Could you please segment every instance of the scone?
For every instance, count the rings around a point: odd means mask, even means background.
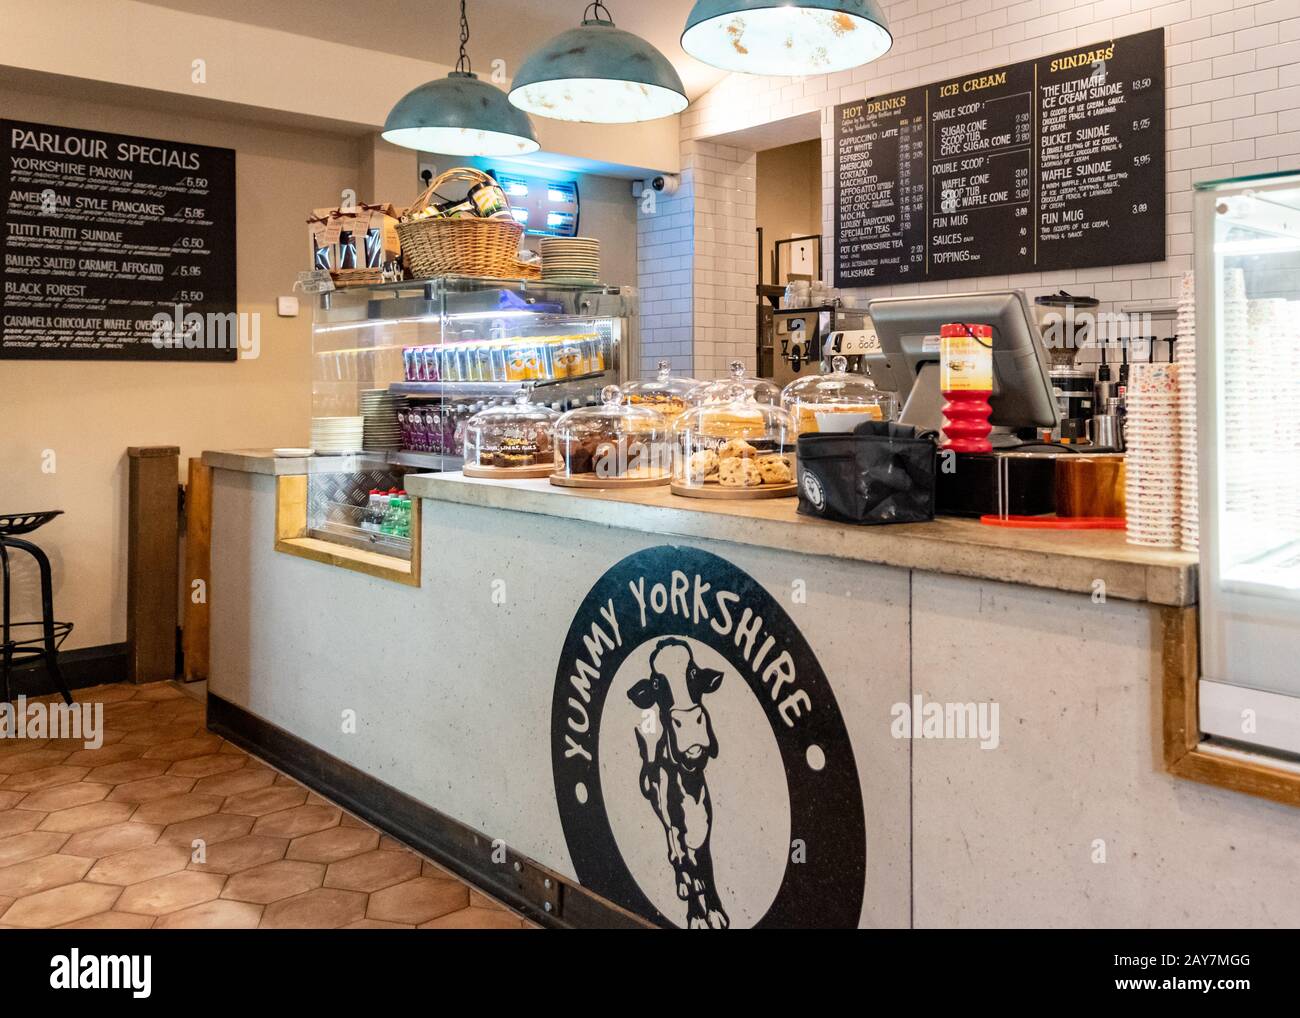
[[[762,483],[772,485],[790,483],[793,479],[789,464],[783,456],[777,455],[771,455],[758,458],[756,464],[761,477]]]
[[[709,476],[716,473],[719,468],[719,457],[713,450],[701,449],[692,454],[688,459],[687,470],[688,482],[698,482],[706,480]]]
[[[749,458],[738,456],[734,456],[719,461],[719,480],[721,485],[729,487],[742,487],[757,486],[762,483],[762,476],[755,462]]]
[[[742,439],[732,439],[722,444],[717,451],[718,457],[722,459],[745,457],[753,457],[757,455],[757,449],[748,442]]]

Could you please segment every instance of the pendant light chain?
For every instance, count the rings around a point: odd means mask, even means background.
[[[596,0],[596,2],[590,3],[584,12],[584,21],[589,20],[605,21],[613,25],[612,15],[603,2]],[[599,17],[602,12],[604,13],[604,18]]]
[[[467,46],[469,39],[469,27],[466,9],[466,0],[460,0],[460,44],[459,57],[456,67],[456,71],[464,73],[472,73],[471,62],[467,50]]]

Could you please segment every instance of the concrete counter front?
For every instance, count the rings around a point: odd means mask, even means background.
[[[1300,810],[1184,780],[1164,772],[1161,721],[1165,674],[1195,619],[1193,559],[1127,547],[1121,535],[1012,533],[953,519],[909,527],[844,528],[796,518],[794,502],[732,504],[685,500],[662,491],[574,492],[535,482],[476,482],[454,474],[407,477],[407,490],[423,499],[420,585],[412,586],[274,551],[277,478],[297,463],[214,454],[211,724],[544,921],[566,926],[646,921],[667,926],[1297,925],[1300,891],[1291,878]]]

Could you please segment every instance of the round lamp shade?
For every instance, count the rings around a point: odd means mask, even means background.
[[[680,43],[688,54],[717,68],[753,74],[793,76],[836,72],[873,61],[888,51],[893,42],[877,0],[697,0],[688,18]]]
[[[528,116],[511,104],[501,90],[480,80],[473,73],[453,72],[448,77],[423,84],[400,99],[388,115],[382,133],[385,140],[407,148],[453,155],[504,156],[522,155],[537,151],[540,147]]]
[[[551,119],[592,123],[630,123],[662,118],[682,111],[689,104],[681,80],[669,61],[646,41],[603,20],[584,20],[581,26],[558,35],[528,57],[514,79],[508,100],[521,109]]]

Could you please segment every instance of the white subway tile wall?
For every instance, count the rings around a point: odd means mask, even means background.
[[[834,244],[832,109],[835,105],[1159,27],[1166,31],[1167,172],[1167,257],[1162,262],[842,291],[850,303],[874,296],[1020,287],[1033,296],[1063,288],[1099,297],[1106,312],[1135,301],[1171,302],[1178,295],[1178,279],[1192,264],[1192,189],[1193,181],[1300,168],[1300,0],[886,0],[883,5],[896,42],[886,57],[858,69],[797,79],[731,75],[693,103],[682,116],[683,183],[676,197],[660,200],[656,215],[642,213],[639,226],[644,351],[648,365],[664,355],[678,360],[693,351],[696,374],[714,375],[733,357],[754,361],[755,246],[754,153],[711,143],[710,138],[816,111],[822,117],[824,266],[830,282]]]
[[[642,200],[638,214],[638,253],[641,312],[642,371],[649,374],[660,359],[670,360],[675,374],[693,373],[706,379],[722,374],[728,361],[740,358],[753,368],[756,268],[755,153],[712,143],[682,139],[682,178],[676,195],[655,194]]]

